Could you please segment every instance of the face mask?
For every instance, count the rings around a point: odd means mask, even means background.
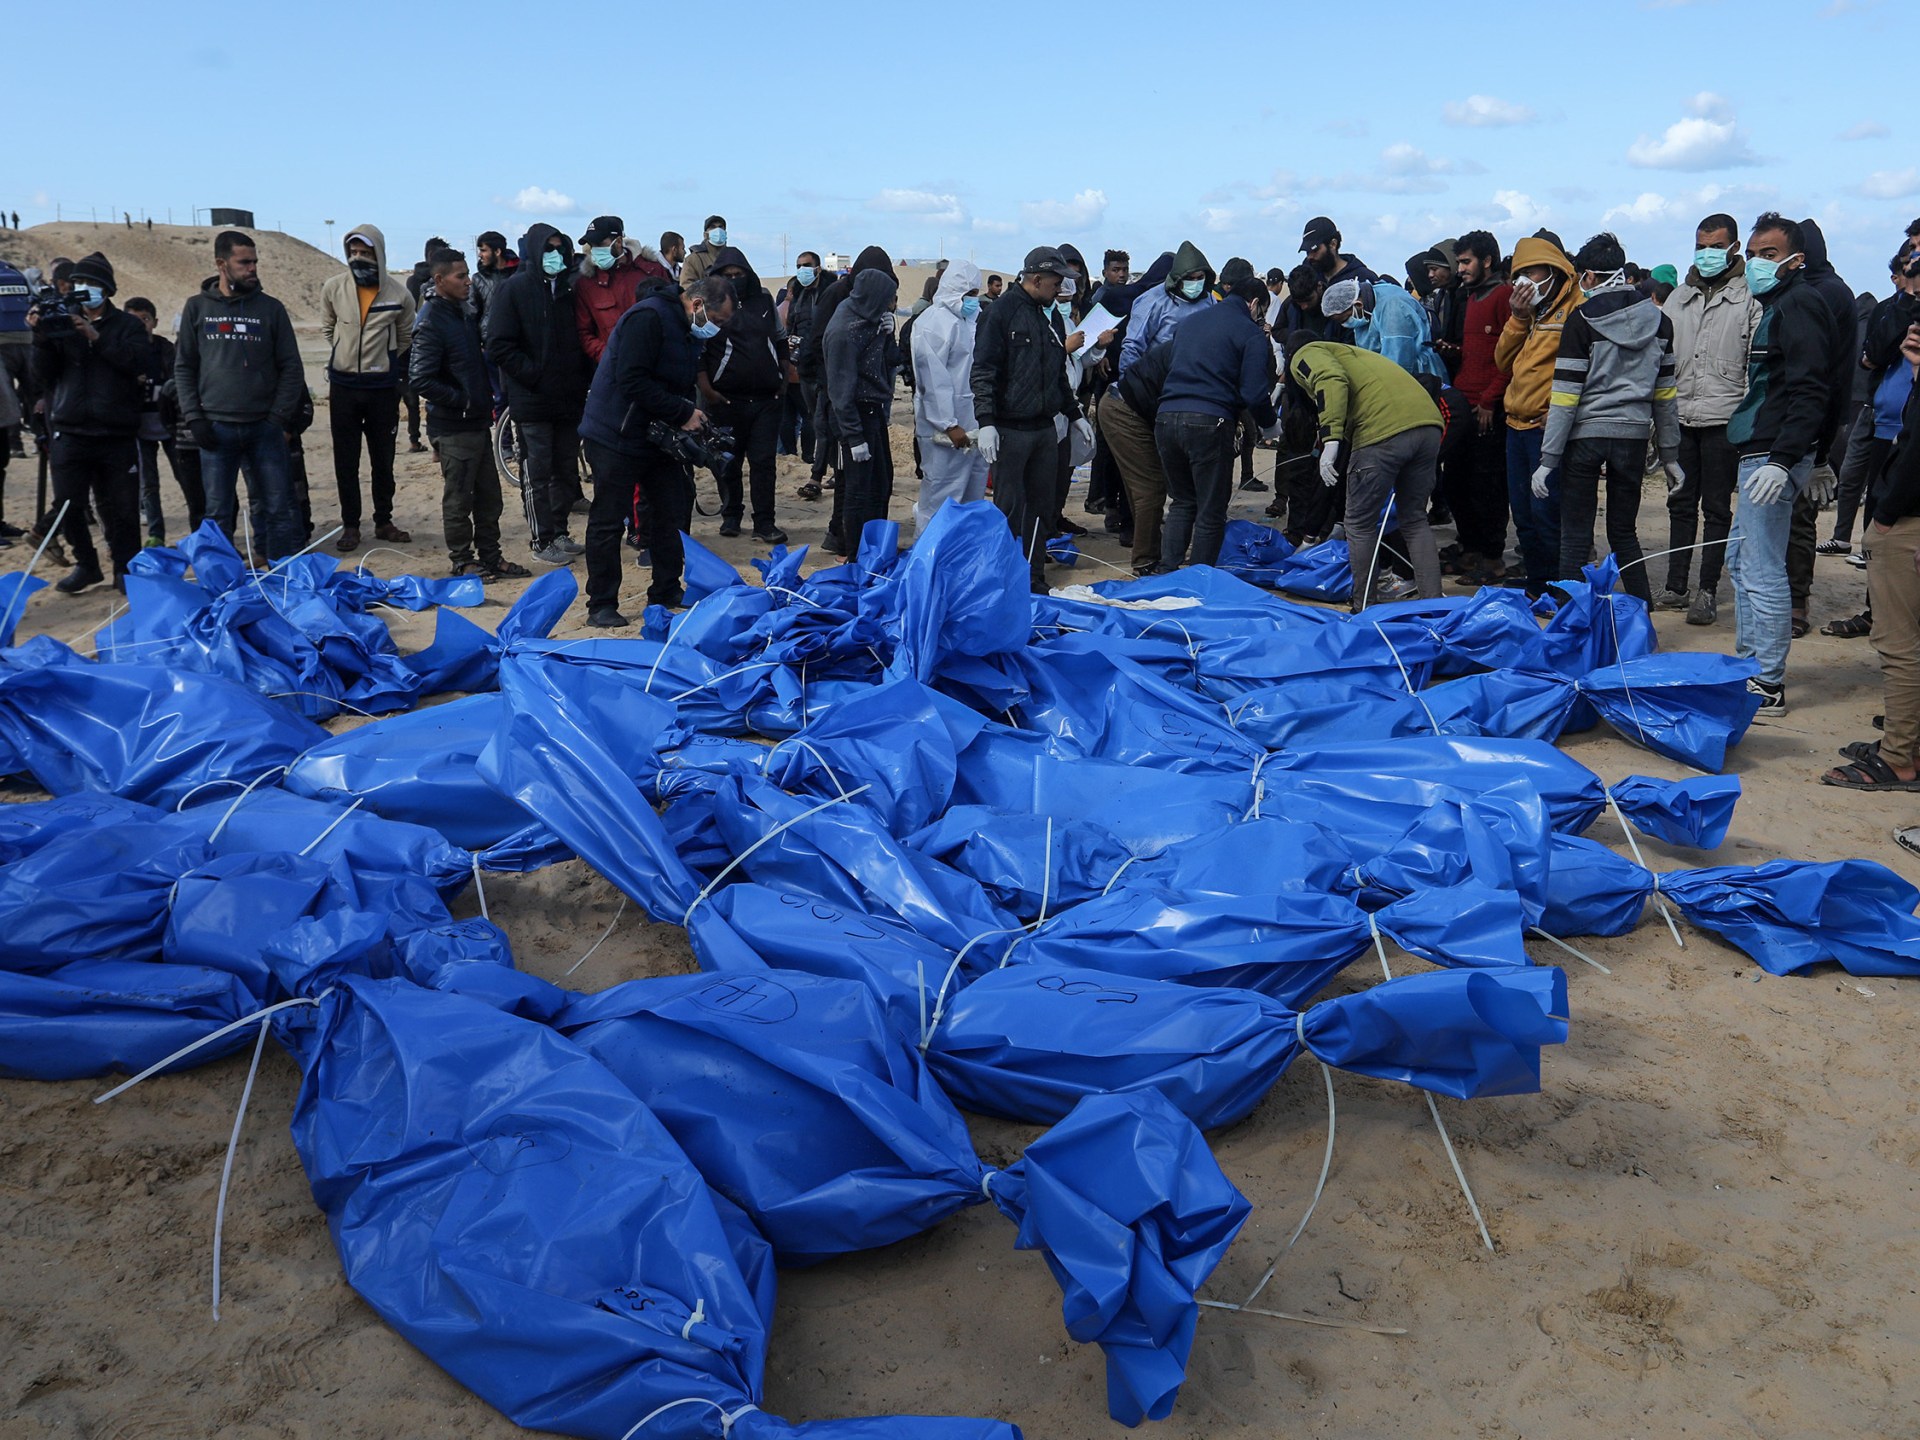
[[[615,254],[612,248],[607,246],[596,246],[591,248],[590,252],[593,264],[597,270],[606,271],[612,270],[615,265]]]
[[[86,307],[90,309],[97,309],[104,305],[106,297],[102,288],[94,285],[75,286],[76,293],[80,294]]]
[[[348,269],[359,288],[374,288],[378,281],[378,268],[375,261],[366,259],[356,259],[348,262]]]
[[[1725,272],[1730,264],[1730,256],[1726,250],[1718,248],[1704,248],[1696,251],[1694,258],[1694,268],[1702,278],[1713,278]]]
[[[798,267],[795,277],[797,284],[803,287],[810,286],[816,280],[816,270],[812,267]]]
[[[716,246],[724,246],[728,239],[728,231],[723,227],[716,227],[706,231],[706,237],[710,245]]]
[[[962,298],[961,307],[962,317],[971,319],[979,314],[980,306],[980,298],[976,296],[967,296]]]
[[[1344,327],[1356,331],[1362,329],[1367,323],[1367,318],[1363,315],[1348,316],[1343,322]]]
[[[1189,300],[1197,300],[1204,293],[1205,285],[1204,279],[1190,279],[1182,282],[1181,291],[1184,297]]]
[[[709,340],[720,333],[720,325],[710,322],[703,313],[692,322],[692,334],[701,341]]]
[[[1746,271],[1749,289],[1753,294],[1760,295],[1772,291],[1779,283],[1786,262],[1762,258],[1749,258],[1746,263]],[[1786,257],[1790,260],[1797,256]]]

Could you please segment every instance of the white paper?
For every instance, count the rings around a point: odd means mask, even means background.
[[[1095,347],[1101,334],[1116,328],[1120,323],[1119,319],[1097,303],[1072,333],[1085,335],[1083,351]]]

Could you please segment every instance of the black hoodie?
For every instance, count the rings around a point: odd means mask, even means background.
[[[849,445],[859,445],[865,437],[858,406],[883,404],[891,399],[897,358],[893,336],[892,315],[899,284],[891,272],[874,268],[851,277],[855,281],[846,303],[837,309],[823,336],[825,373],[834,424]]]
[[[1829,398],[1818,449],[1818,458],[1823,461],[1847,416],[1859,354],[1856,342],[1857,322],[1853,291],[1831,266],[1823,233],[1814,219],[1801,221],[1804,243],[1804,273],[1807,285],[1819,296],[1833,319],[1833,341],[1828,370]]]
[[[855,278],[866,270],[883,270],[892,276],[893,263],[885,250],[876,245],[867,247],[859,253],[848,275],[838,278],[828,287],[816,305],[812,326],[795,360],[802,378],[811,383],[819,383],[825,380],[823,345],[826,328],[834,312],[851,294]]]
[[[718,335],[706,342],[700,367],[714,390],[728,399],[772,396],[781,390],[785,373],[786,337],[775,302],[740,249],[730,246],[719,248],[708,274],[709,279],[722,269],[737,266],[747,273],[733,281],[736,295],[733,315]]]
[[[516,420],[536,422],[578,422],[594,372],[581,345],[572,290],[574,253],[571,239],[551,225],[537,223],[529,227],[520,244],[520,265],[513,275],[494,289],[487,306],[485,332],[487,357],[502,371],[508,401]],[[569,268],[553,278],[544,273],[540,260],[551,236],[561,238]]]
[[[228,297],[220,294],[218,276],[208,278],[182,309],[175,360],[176,397],[184,424],[191,426],[202,418],[241,425],[270,419],[284,431],[298,432],[301,408],[307,397],[305,375],[293,326],[282,303],[261,289]]]

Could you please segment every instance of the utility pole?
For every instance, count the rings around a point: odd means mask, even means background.
[[[788,250],[789,238],[787,232],[782,232],[781,236],[782,252],[782,262],[781,269],[784,274],[788,269]]]
[[[330,255],[334,252],[333,241],[333,228],[336,222],[332,219],[326,219],[324,223],[326,227],[327,235],[327,250]]]

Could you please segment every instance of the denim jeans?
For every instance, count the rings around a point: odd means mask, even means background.
[[[297,552],[305,542],[304,528],[295,510],[288,442],[279,425],[268,419],[242,423],[211,421],[218,447],[200,452],[207,517],[216,521],[231,539],[238,516],[238,478],[243,465],[250,489],[263,511],[262,533],[254,541],[271,561]]]
[[[1194,411],[1159,414],[1155,422],[1155,441],[1166,483],[1167,511],[1162,537],[1161,564],[1168,571],[1189,563],[1211,565],[1217,561],[1223,538],[1232,482],[1235,421]]]
[[[1539,467],[1544,437],[1544,427],[1521,429],[1509,427],[1506,434],[1507,491],[1527,576],[1533,583],[1568,577],[1558,576],[1560,522],[1560,476],[1557,470],[1548,478],[1549,497],[1540,500],[1532,493],[1532,473]]]
[[[1808,484],[1814,464],[1811,454],[1790,469],[1791,492],[1776,503],[1762,505],[1748,498],[1749,482],[1754,472],[1769,462],[1765,454],[1742,457],[1739,463],[1736,502],[1729,539],[1727,572],[1734,586],[1737,655],[1759,661],[1761,680],[1775,684],[1783,683],[1791,635],[1790,604],[1786,557],[1794,499]]]

